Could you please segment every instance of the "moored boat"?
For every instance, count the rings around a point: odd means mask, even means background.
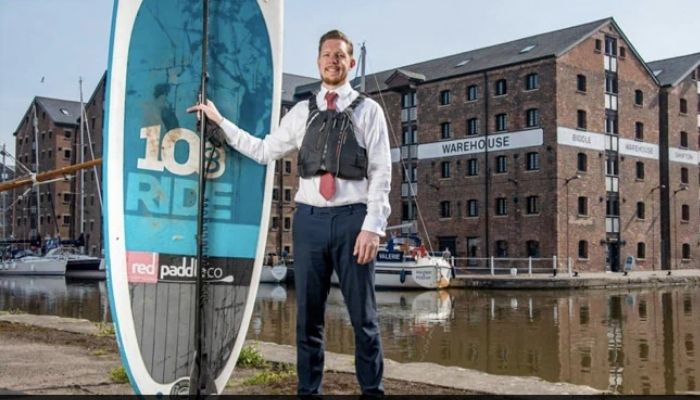
[[[66,272],[67,260],[42,257],[36,255],[30,252],[21,252],[12,258],[3,260],[0,264],[0,274],[9,275],[65,275]]]
[[[105,272],[103,264],[103,259],[79,253],[76,248],[69,246],[62,246],[49,250],[44,257],[49,259],[66,260],[65,274],[70,277],[89,278],[97,279],[105,277]]]
[[[375,287],[379,289],[442,289],[449,286],[452,276],[452,267],[446,258],[429,254],[416,234],[411,236],[393,237],[385,244],[381,245],[376,257],[375,268]],[[332,283],[338,284],[337,274],[333,273]]]

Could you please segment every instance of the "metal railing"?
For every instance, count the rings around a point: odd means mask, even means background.
[[[486,258],[468,257],[450,257],[451,264],[456,276],[474,274],[489,274],[493,276],[509,274],[515,276],[522,274],[526,274],[530,276],[537,274],[545,274],[556,276],[561,273],[565,273],[569,276],[572,276],[572,262],[571,258],[567,259],[560,258],[555,256],[547,258],[536,258],[532,257],[524,258],[517,258],[495,257]]]

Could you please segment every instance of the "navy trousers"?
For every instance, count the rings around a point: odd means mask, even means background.
[[[364,395],[382,395],[384,391],[382,380],[383,372],[383,356],[378,324],[374,284],[374,261],[366,265],[359,265],[353,253],[356,238],[360,231],[366,214],[366,204],[319,208],[297,203],[293,227],[295,285],[297,306],[297,321],[296,325],[298,394],[303,395],[322,394],[321,385],[324,366],[324,316],[332,272],[336,272],[339,278],[340,288],[346,303],[354,331],[356,376]]]

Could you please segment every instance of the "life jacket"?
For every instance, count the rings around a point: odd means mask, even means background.
[[[301,177],[307,179],[328,172],[337,177],[348,180],[361,180],[367,177],[367,151],[358,144],[355,134],[355,127],[352,117],[353,111],[366,97],[361,93],[344,111],[331,110],[321,111],[316,104],[315,97],[309,100],[309,116],[306,123],[306,132],[298,156],[298,170]]]

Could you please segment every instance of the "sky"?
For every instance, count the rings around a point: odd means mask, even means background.
[[[315,62],[318,37],[330,29],[339,28],[349,35],[355,43],[365,42],[367,47],[367,72],[371,73],[504,42],[613,16],[644,61],[650,61],[700,52],[700,26],[697,21],[697,0],[674,0],[663,2],[656,0],[388,0],[287,0],[285,4],[283,72],[317,77]],[[109,47],[113,0],[0,0],[0,145],[7,143],[9,153],[14,154],[14,132],[35,95],[79,101],[79,79],[83,78],[83,94],[86,102],[106,68]]]

